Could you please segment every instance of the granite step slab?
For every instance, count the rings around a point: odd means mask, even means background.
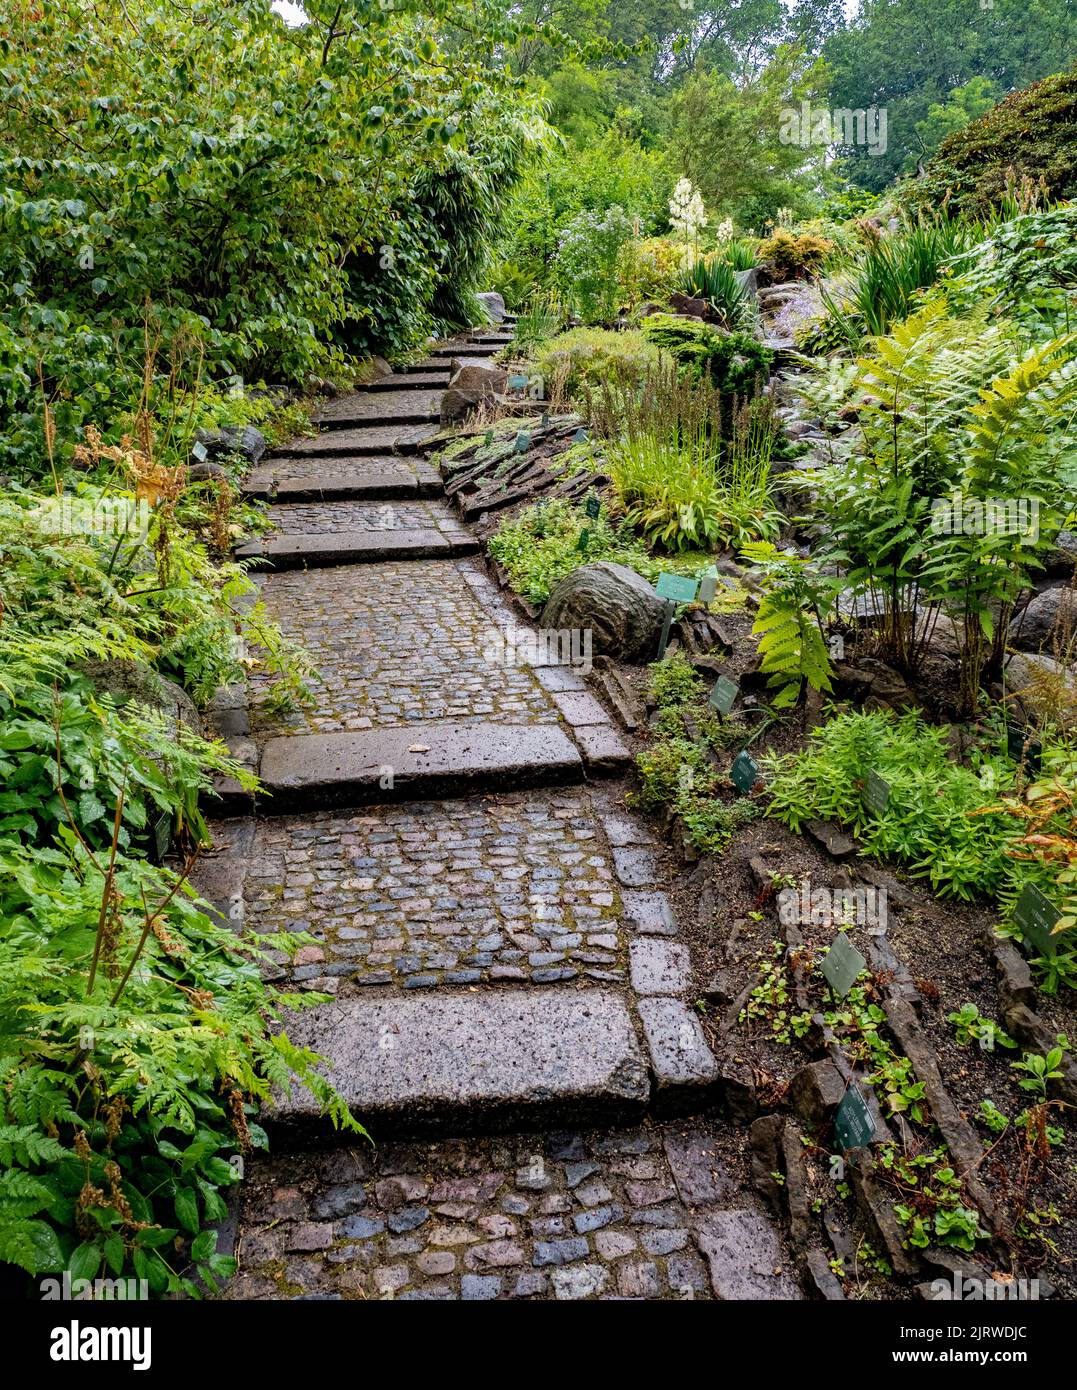
[[[409,389],[371,393],[352,393],[334,400],[321,408],[311,418],[324,432],[372,426],[392,427],[401,424],[419,424],[440,419],[440,406],[443,390],[439,384],[438,389]]]
[[[416,454],[432,442],[438,432],[431,424],[414,423],[410,424],[370,425],[337,429],[325,432],[314,438],[296,440],[276,448],[269,464],[288,458],[332,457],[345,458],[394,454]]]
[[[453,796],[582,782],[585,770],[579,751],[559,725],[550,723],[508,724],[449,722],[422,726],[373,728],[344,733],[310,734],[269,738],[262,750],[259,773],[267,795],[259,798],[259,810],[267,814]]]
[[[236,560],[258,562],[260,568],[280,571],[407,559],[452,558],[476,554],[480,547],[476,539],[464,530],[450,531],[427,528],[417,528],[272,536],[245,543],[235,549]]]
[[[284,502],[309,502],[345,500],[397,500],[440,496],[444,488],[438,470],[423,460],[394,457],[370,457],[347,461],[309,459],[300,461],[281,459],[260,466],[249,473],[241,485],[244,495],[259,500],[275,499]]]
[[[293,1044],[312,1048],[327,1059],[328,1077],[368,1129],[380,1139],[392,1135],[495,1133],[519,1127],[626,1121],[640,1117],[650,1095],[646,1069],[623,995],[600,987],[571,992],[538,986],[525,989],[487,989],[457,993],[375,996],[333,1002],[288,1020],[287,1029]],[[311,1095],[297,1088],[290,1097],[278,1096],[265,1121],[281,1141],[326,1136],[328,1127]]]

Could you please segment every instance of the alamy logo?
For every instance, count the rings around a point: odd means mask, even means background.
[[[953,1271],[952,1280],[938,1279],[931,1283],[931,1299],[941,1301],[1037,1301],[1040,1297],[1040,1287],[1038,1279],[1032,1280],[992,1276],[985,1280]]]
[[[933,533],[939,535],[992,536],[1016,536],[1035,541],[1039,540],[1039,499],[1026,497],[981,499],[967,496],[958,488],[948,498],[936,498],[932,503],[930,528]]]
[[[483,657],[491,664],[514,667],[561,665],[573,667],[586,676],[592,669],[592,629],[540,629],[510,628],[506,632],[494,631],[489,634]]]
[[[105,1361],[130,1363],[135,1371],[149,1370],[151,1363],[151,1328],[82,1326],[74,1319],[69,1325],[53,1328],[51,1332],[50,1358],[54,1361],[89,1362]]]
[[[807,148],[811,146],[865,146],[870,155],[879,157],[887,151],[887,109],[875,107],[853,109],[843,108],[831,110],[815,107],[805,99],[798,108],[783,108],[780,117],[779,139],[782,144],[792,144]]]
[[[865,927],[873,935],[881,935],[887,928],[887,890],[874,888],[812,888],[808,880],[803,880],[799,887],[785,887],[777,894],[777,906],[780,920],[783,925],[830,925],[836,923],[844,925]]]

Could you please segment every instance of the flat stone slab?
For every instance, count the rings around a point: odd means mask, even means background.
[[[423,423],[439,419],[443,387],[436,389],[401,389],[371,393],[355,393],[334,400],[320,409],[312,418],[325,430],[339,430],[371,425],[395,425],[403,423]]]
[[[625,920],[630,929],[638,932],[662,936],[672,936],[677,934],[678,928],[667,894],[660,891],[624,891],[622,898]],[[617,840],[611,836],[611,844],[617,845]]]
[[[429,424],[372,425],[356,428],[343,428],[327,431],[312,439],[302,439],[276,448],[271,462],[279,458],[326,458],[420,452],[424,445],[432,441],[438,431]]]
[[[698,1106],[716,1089],[719,1079],[718,1064],[706,1040],[697,1015],[678,999],[659,997],[644,997],[637,1002],[647,1044],[654,1079],[656,1104],[663,1112],[672,1113],[682,1108]]]
[[[658,937],[640,937],[632,941],[630,949],[630,969],[633,989],[640,995],[659,995],[680,996],[687,988],[691,974],[690,956],[685,945]]]
[[[429,528],[274,536],[246,543],[235,548],[237,560],[257,561],[274,570],[298,569],[378,562],[397,559],[449,558],[475,554],[479,548],[477,540],[466,532],[446,532]]]
[[[449,796],[488,790],[500,791],[577,782],[583,779],[583,764],[578,750],[560,727],[554,724],[449,723],[361,730],[355,732],[270,738],[263,748],[259,775],[271,799],[258,804],[269,813]]]
[[[575,1123],[582,1119],[639,1116],[649,1092],[646,1069],[623,997],[598,987],[577,991],[536,988],[362,998],[327,1005],[289,1020],[287,1033],[294,1044],[312,1048],[327,1058],[329,1078],[373,1134],[429,1132],[447,1126],[450,1133],[495,1131],[521,1124]],[[268,1120],[290,1128],[329,1129],[310,1095],[297,1090],[291,1098],[279,1097]]]
[[[387,392],[410,390],[416,391],[433,388],[445,389],[450,371],[448,363],[438,362],[426,370],[421,369],[413,370],[399,370],[390,376],[379,378],[367,383],[358,385],[355,389],[357,393],[381,394]]]
[[[442,492],[441,478],[436,469],[421,461],[406,461],[397,457],[361,459],[347,462],[314,457],[303,459],[280,459],[263,464],[249,473],[242,483],[244,495],[261,499],[278,499],[283,502],[401,499],[436,496]]]
[[[736,1209],[713,1212],[698,1230],[697,1239],[699,1248],[708,1261],[714,1295],[721,1300],[749,1300],[794,1301],[803,1297],[785,1263],[776,1232],[771,1223],[753,1211]]]

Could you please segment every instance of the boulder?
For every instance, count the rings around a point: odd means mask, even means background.
[[[190,695],[178,684],[160,675],[147,665],[137,661],[114,660],[106,662],[86,662],[81,669],[99,692],[110,694],[120,704],[134,701],[164,715],[174,738],[183,726],[198,735],[202,735],[202,723],[196,706]]]
[[[714,317],[712,308],[708,300],[700,298],[694,298],[677,291],[671,295],[670,302],[674,315],[691,317],[708,320]]]
[[[265,453],[267,445],[265,437],[255,427],[247,426],[227,426],[211,431],[200,429],[196,431],[196,440],[204,446],[211,460],[238,454],[245,458],[251,466],[256,465]]]
[[[441,402],[441,425],[448,425],[464,418],[483,403],[491,403],[507,389],[508,373],[500,368],[470,363],[461,365],[451,378]]]
[[[750,268],[735,272],[735,278],[746,296],[756,295],[760,287],[760,276],[758,268]]]
[[[1077,570],[1077,531],[1063,530],[1057,536],[1054,545],[1044,558],[1044,572],[1047,578],[1054,579],[1072,577]]]
[[[497,292],[491,291],[477,294],[475,298],[487,316],[487,321],[492,324],[499,324],[506,318],[506,308],[502,295]]]
[[[198,462],[190,466],[187,472],[187,482],[192,483],[214,480],[228,481],[228,473],[221,464],[210,461]]]
[[[1059,698],[1077,703],[1077,673],[1064,667],[1060,663],[1045,655],[1019,652],[1008,656],[1005,667],[1005,678],[1007,693],[1019,702],[1020,708],[1017,713],[1023,712],[1027,719],[1033,720],[1043,714],[1056,713]]]
[[[1077,591],[1067,587],[1053,587],[1033,596],[1023,610],[1012,619],[1007,635],[1009,645],[1023,651],[1038,651],[1057,635],[1061,637],[1064,631],[1077,629]]]
[[[627,566],[601,561],[583,565],[565,577],[550,595],[542,614],[542,627],[555,630],[565,629],[590,630],[593,652],[628,661],[644,662],[654,660],[665,615],[665,605],[647,581]]]

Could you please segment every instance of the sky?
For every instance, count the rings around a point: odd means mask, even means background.
[[[272,9],[281,14],[289,26],[296,26],[302,23],[305,17],[301,6],[289,0],[273,0]]]

